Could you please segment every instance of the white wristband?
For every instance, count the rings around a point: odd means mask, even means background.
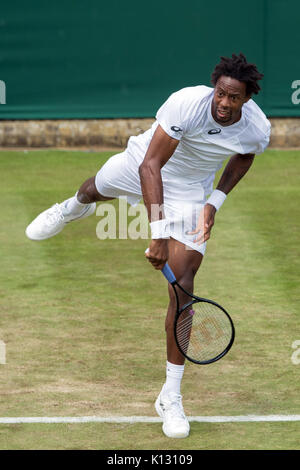
[[[227,196],[225,193],[219,190],[215,189],[207,200],[206,203],[213,205],[216,209],[218,211],[224,202]]]
[[[169,238],[170,234],[168,224],[166,219],[162,219],[150,223],[151,233],[151,237],[152,239],[156,239]]]

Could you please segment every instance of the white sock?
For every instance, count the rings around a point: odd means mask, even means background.
[[[174,392],[180,394],[181,382],[183,376],[184,370],[184,365],[179,365],[173,364],[167,361],[166,368],[166,381],[164,385],[162,390],[163,394],[168,394],[166,393]]]
[[[79,202],[77,198],[77,193],[79,192],[76,192],[75,196],[72,197],[64,201],[60,204],[61,210],[62,208],[63,215],[76,215],[80,213],[86,205]]]

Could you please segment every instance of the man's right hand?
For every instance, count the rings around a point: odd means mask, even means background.
[[[168,239],[155,239],[151,241],[149,248],[146,253],[146,257],[153,266],[155,269],[160,270],[163,268],[168,259]]]

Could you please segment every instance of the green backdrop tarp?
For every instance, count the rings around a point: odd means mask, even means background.
[[[2,1],[0,12],[0,78],[6,85],[6,104],[0,104],[0,119],[44,119],[87,118],[152,117],[165,99],[173,92],[183,87],[201,84],[210,85],[210,75],[221,55],[243,52],[249,61],[254,62],[265,75],[262,85],[263,90],[255,99],[268,116],[300,116],[300,105],[292,101],[292,82],[300,79],[299,40],[300,0],[253,0],[249,4],[238,0],[209,2],[201,0],[155,0],[151,2],[111,0],[106,2],[99,0],[49,0]]]

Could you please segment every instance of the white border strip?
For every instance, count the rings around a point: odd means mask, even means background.
[[[17,424],[40,423],[45,423],[47,424],[52,423],[56,424],[63,423],[91,423],[95,422],[102,423],[161,423],[162,419],[157,417],[143,416],[110,416],[105,417],[95,416],[85,416],[81,417],[0,417],[0,424]],[[242,416],[193,416],[187,418],[191,422],[214,423],[247,422],[283,422],[300,421],[300,415],[267,415],[263,416],[255,415],[246,415]]]

